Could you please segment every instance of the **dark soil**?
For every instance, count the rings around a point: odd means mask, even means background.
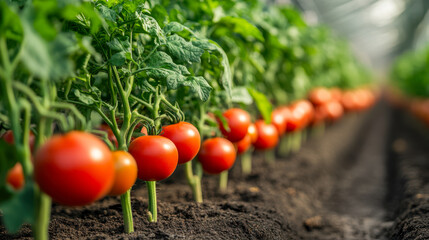
[[[231,172],[228,193],[217,193],[217,176],[204,176],[203,186],[204,204],[192,203],[192,196],[182,173],[183,169],[179,167],[173,177],[158,184],[158,223],[148,223],[147,218],[147,205],[146,188],[141,181],[132,191],[132,198],[135,232],[129,235],[123,234],[120,202],[118,198],[106,198],[92,205],[81,208],[68,208],[53,206],[50,233],[51,239],[429,239],[429,149],[426,128],[404,113],[389,108],[382,102],[366,113],[348,116],[328,128],[323,136],[311,138],[302,148],[300,152],[286,157],[279,156],[274,164],[268,165],[261,154],[255,154],[253,173],[246,177],[241,175],[239,161]],[[0,239],[31,239],[31,230],[27,225],[15,236],[5,234],[4,228],[0,227]]]

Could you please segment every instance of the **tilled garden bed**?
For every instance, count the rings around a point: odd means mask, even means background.
[[[191,192],[182,173],[184,169],[180,165],[172,178],[158,185],[159,216],[158,223],[149,223],[147,219],[147,199],[144,184],[140,181],[133,189],[132,198],[135,232],[129,235],[123,233],[120,199],[109,197],[87,207],[75,208],[53,207],[50,228],[50,237],[54,239],[236,239],[405,239],[428,239],[429,176],[427,172],[429,151],[425,147],[422,136],[408,129],[407,121],[412,121],[398,112],[393,112],[382,103],[367,113],[349,116],[328,128],[324,136],[311,138],[298,153],[285,157],[279,156],[273,166],[265,162],[262,154],[255,154],[253,172],[248,176],[242,176],[239,161],[231,172],[227,193],[217,192],[217,176],[205,176],[203,182],[204,204],[193,203]],[[31,238],[31,229],[26,225],[17,235],[9,236],[1,228],[0,239],[22,239]]]

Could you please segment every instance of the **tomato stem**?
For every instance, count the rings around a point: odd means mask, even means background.
[[[325,130],[325,124],[326,123],[322,122],[318,124],[312,128],[312,132],[311,133],[312,137],[318,137],[323,135]]]
[[[240,155],[239,158],[241,158],[242,174],[245,176],[251,174],[252,168],[252,155],[253,149],[249,149],[249,150]]]
[[[156,181],[146,181],[147,186],[148,190],[149,206],[149,210],[150,214],[149,221],[152,222],[157,222],[157,209],[156,190]]]
[[[228,170],[224,171],[219,174],[219,191],[221,192],[225,192],[227,191],[228,177]]]
[[[133,220],[132,213],[131,203],[130,194],[131,189],[129,189],[129,190],[120,196],[121,200],[122,209],[123,215],[124,225],[124,229],[126,233],[130,233],[134,232]]]
[[[198,166],[196,168],[196,170],[197,174],[195,175],[193,174],[192,163],[193,160],[186,163],[185,164],[185,173],[188,183],[190,186],[192,190],[193,195],[193,199],[198,203],[202,203],[203,202],[201,186],[201,177],[198,173]],[[198,165],[201,165],[198,163],[197,161],[197,165]]]
[[[270,150],[265,150],[264,153],[264,157],[265,161],[269,164],[273,164],[275,161],[275,149],[268,149]]]
[[[299,151],[301,147],[302,131],[298,131],[294,133],[292,137],[293,137],[291,149],[292,152],[295,153]]]
[[[48,240],[49,238],[48,230],[50,218],[51,210],[51,199],[49,196],[38,190],[36,190],[36,216],[35,223],[33,227],[34,237],[37,240]]]
[[[291,135],[287,134],[280,138],[280,142],[278,146],[278,154],[281,156],[287,156],[290,152],[290,136]]]

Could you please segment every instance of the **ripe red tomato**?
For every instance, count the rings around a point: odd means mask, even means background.
[[[295,105],[291,105],[289,108],[289,112],[290,112],[288,121],[287,122],[287,131],[290,132],[296,131],[302,128],[304,124],[305,119],[305,110],[302,108]]]
[[[137,162],[138,170],[138,178],[147,181],[157,181],[162,180],[170,176],[176,168],[178,163],[178,150],[172,141],[165,137],[153,135],[143,136],[137,138],[133,141],[131,143],[128,150]]]
[[[50,139],[38,150],[34,159],[34,177],[42,191],[49,195],[54,201],[67,206],[80,206],[89,204],[101,198],[107,194],[111,188],[115,177],[115,168],[111,153],[107,146],[99,139],[95,136],[88,133],[76,131],[72,131],[64,135],[58,136],[54,136]]]
[[[327,118],[332,121],[334,121],[338,119],[343,116],[344,111],[343,107],[339,102],[335,101],[331,101],[323,105],[324,109],[325,108],[327,114]]]
[[[311,102],[312,104],[316,105],[320,105],[328,102],[332,100],[332,93],[329,89],[322,87],[318,87],[313,89],[309,92],[308,98]]]
[[[197,155],[200,148],[201,142],[201,138],[199,133],[196,127],[189,123],[185,122],[181,122],[174,124],[163,127],[163,131],[159,134],[171,140],[175,145],[178,151],[179,155],[179,159],[178,163],[181,164],[185,163],[193,159]]]
[[[230,130],[228,133],[223,126],[223,125],[219,119],[218,120],[221,132],[227,139],[233,142],[239,141],[240,140],[245,137],[248,131],[248,128],[251,123],[250,115],[245,111],[241,109],[236,108],[232,108],[224,112],[223,115],[227,121]]]
[[[332,100],[337,101],[341,101],[342,95],[342,90],[338,88],[331,88],[330,90],[332,98]]]
[[[20,163],[16,163],[7,173],[6,179],[7,183],[11,185],[15,190],[17,190],[21,189],[24,185],[25,182],[23,172],[22,166]]]
[[[9,130],[5,132],[2,137],[3,140],[10,144],[14,144],[14,139],[13,132],[10,130]],[[29,143],[31,152],[35,151],[34,150],[35,139],[35,135],[30,130],[29,137]]]
[[[276,127],[272,124],[266,124],[264,120],[257,120],[255,123],[256,128],[258,133],[258,138],[254,145],[256,149],[264,150],[273,148],[277,145],[279,138],[278,133]]]
[[[280,137],[282,135],[285,133],[287,126],[287,124],[285,116],[282,109],[276,109],[272,112],[271,117],[272,118],[271,121],[272,123],[276,128]]]
[[[112,187],[108,195],[114,196],[121,195],[125,193],[129,189],[133,186],[137,178],[137,164],[135,160],[132,155],[127,152],[123,151],[115,151],[111,153],[115,164],[115,179]]]
[[[226,170],[230,169],[233,165],[235,161],[236,157],[236,151],[233,144],[228,140],[224,138],[217,137],[215,138],[211,138],[204,141],[201,147],[201,150],[198,157],[199,162],[202,164],[204,171],[210,174],[218,174]]]
[[[341,103],[346,111],[353,111],[358,110],[359,100],[357,95],[352,91],[346,91],[342,96]]]
[[[312,126],[318,125],[319,124],[326,120],[328,114],[325,106],[323,104],[315,107],[315,112],[314,117],[311,123]]]
[[[237,148],[237,153],[240,154],[245,152],[249,149],[252,144],[252,140],[250,135],[248,133],[243,139],[235,143],[235,144]]]
[[[257,137],[257,133],[255,125],[253,123],[251,124],[250,125],[248,129],[248,135],[250,135],[251,139],[251,141],[252,145],[255,141],[256,143]]]

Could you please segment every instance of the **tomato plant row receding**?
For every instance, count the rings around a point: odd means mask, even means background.
[[[196,202],[203,202],[201,180],[203,173],[219,176],[219,191],[227,189],[228,171],[240,157],[243,173],[250,174],[253,150],[266,151],[266,160],[272,163],[276,145],[281,154],[299,150],[306,128],[321,129],[326,122],[335,122],[346,112],[364,110],[375,102],[370,73],[356,61],[346,44],[321,26],[308,26],[297,11],[289,6],[267,6],[257,1],[77,1],[33,1],[0,1],[0,135],[0,206],[4,226],[11,232],[16,232],[24,222],[31,223],[35,239],[47,239],[51,201],[67,206],[80,206],[90,204],[108,195],[120,197],[124,221],[124,232],[134,232],[130,193],[137,178],[146,181],[149,201],[148,220],[157,222],[156,182],[172,176],[178,165],[182,166]]]
[[[428,47],[421,49],[416,49],[408,52],[398,57],[393,66],[391,71],[390,82],[389,100],[395,105],[399,107],[404,108],[410,111],[418,118],[422,120],[422,122],[429,126],[429,71],[428,67],[429,61],[429,48]]]

